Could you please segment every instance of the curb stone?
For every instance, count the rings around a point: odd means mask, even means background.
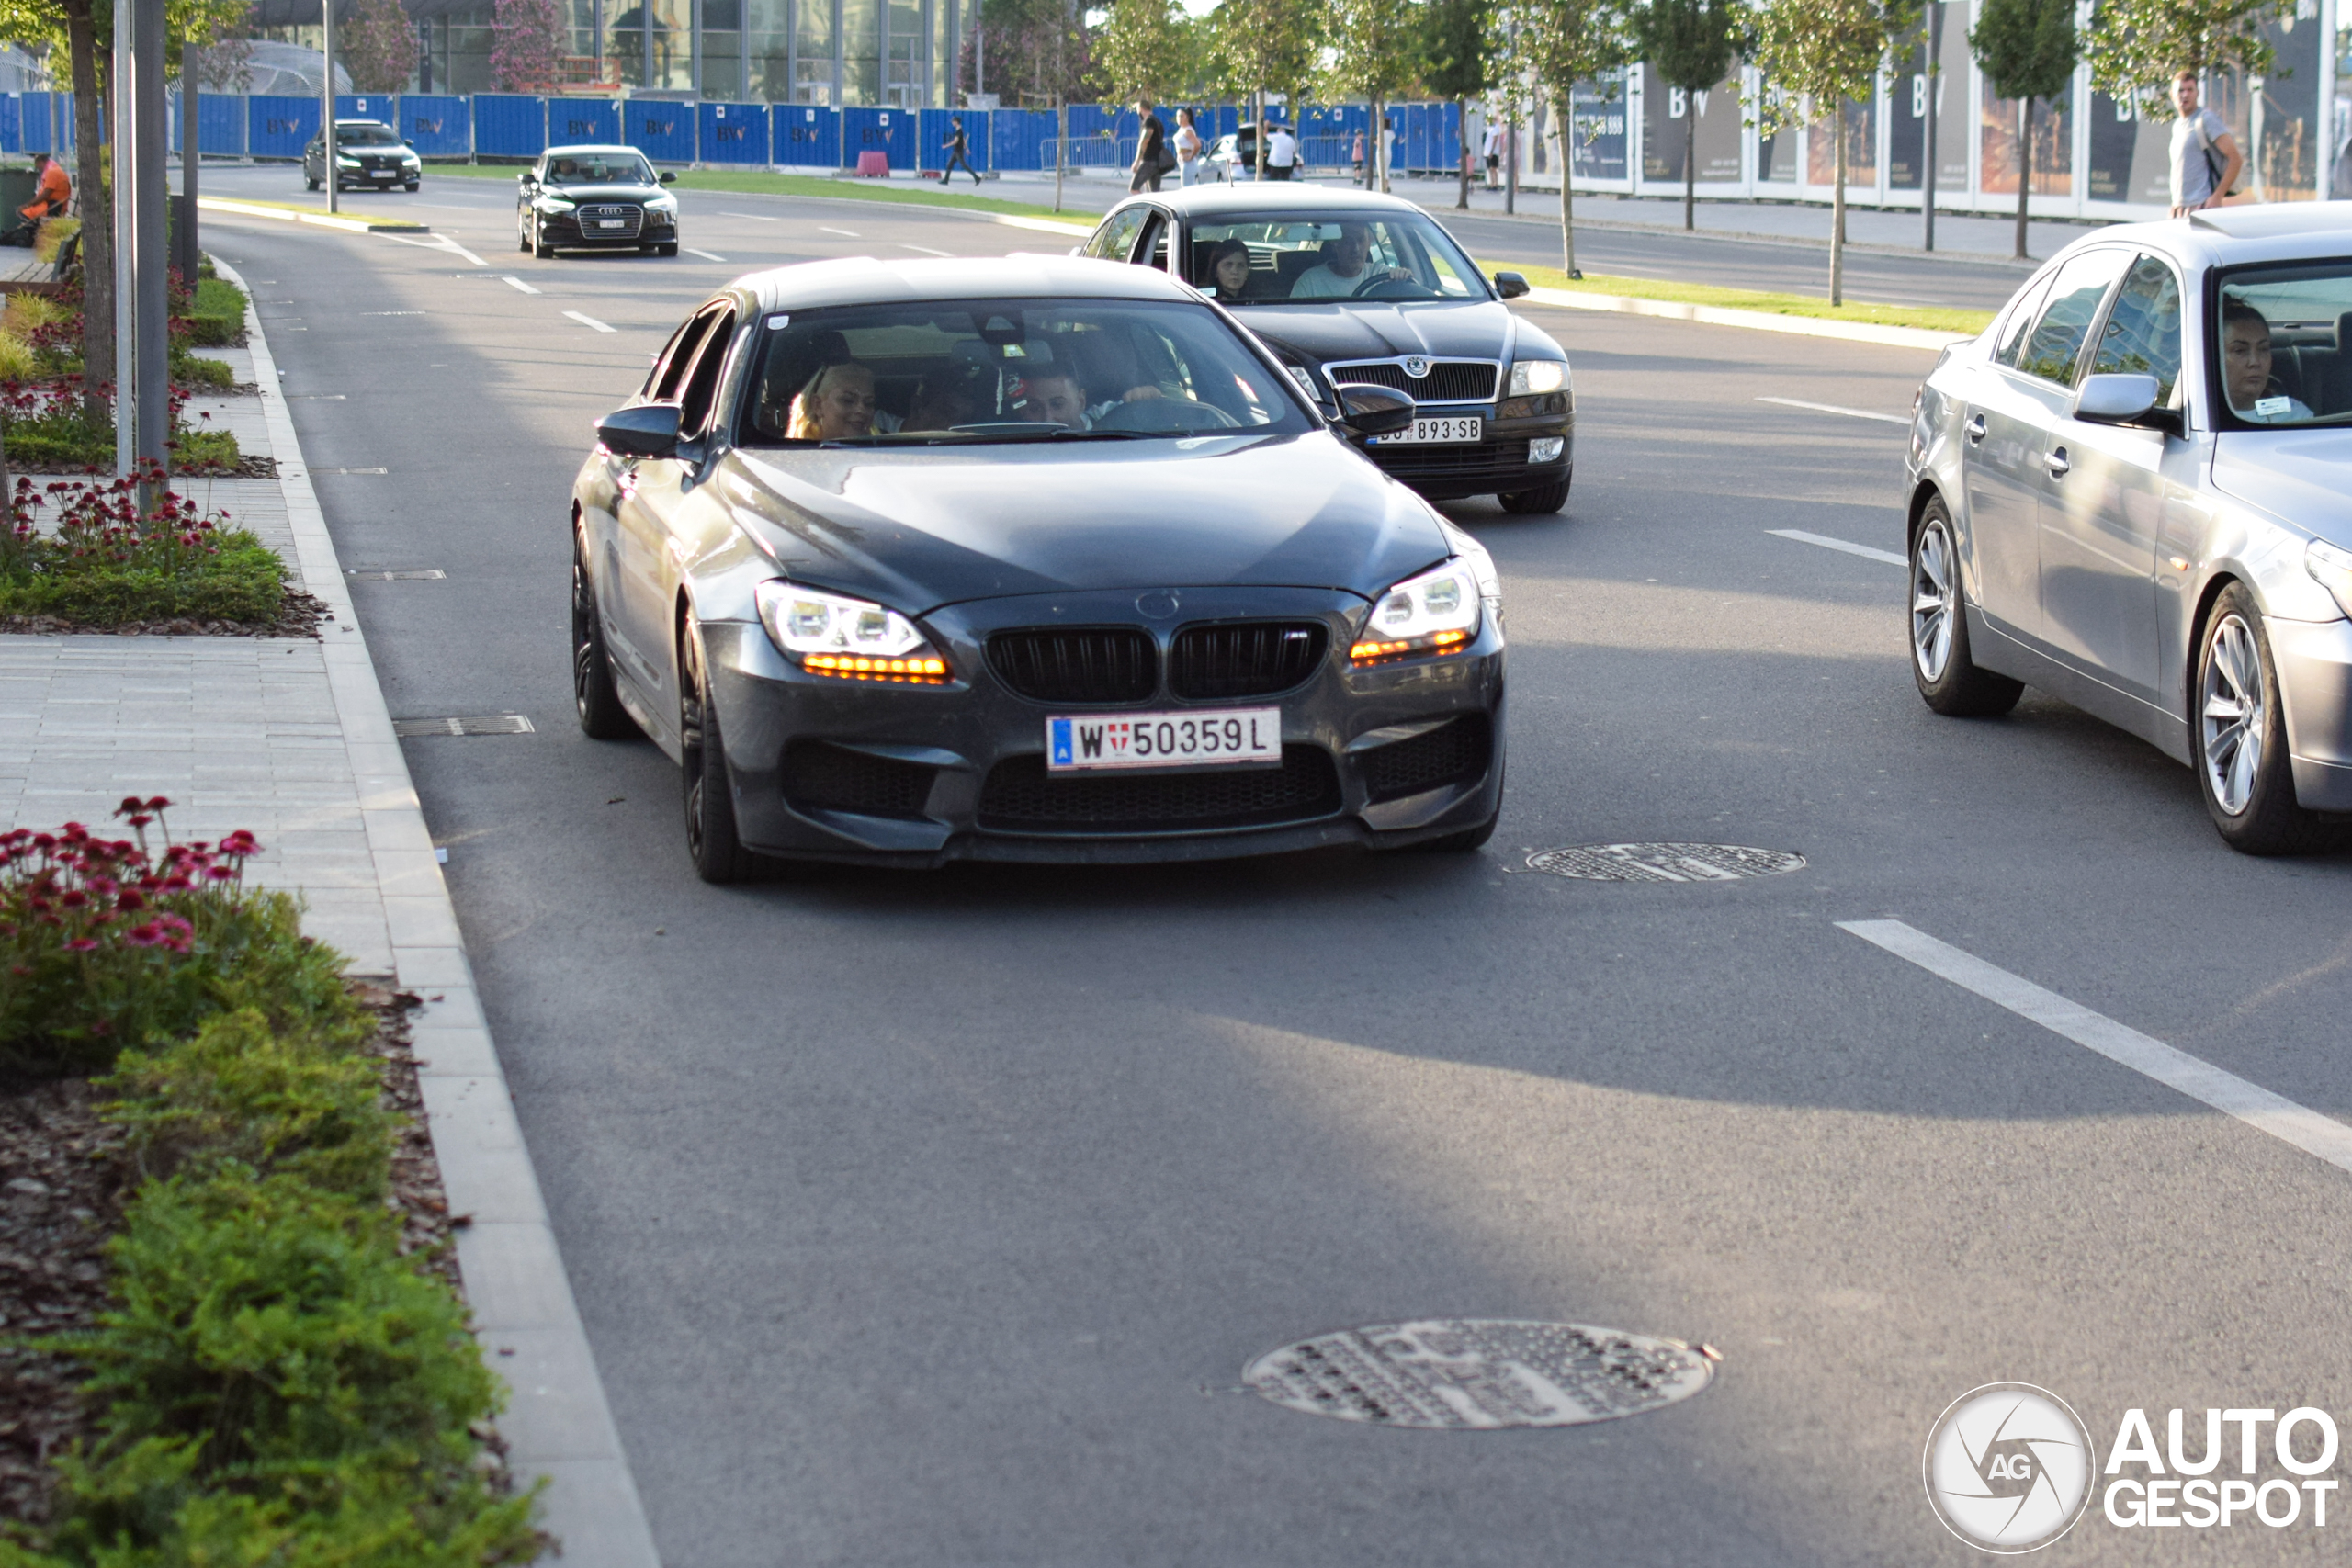
[[[1936,351],[1973,340],[1976,334],[1828,320],[1535,287],[1523,297],[1526,302],[1537,305],[1657,317],[1694,322]]]
[[[216,256],[215,269],[247,293],[247,338],[304,589],[326,604],[334,618],[322,626],[322,654],[360,801],[390,933],[397,983],[430,999],[413,1017],[413,1045],[431,1137],[452,1213],[472,1216],[456,1234],[458,1261],[476,1336],[513,1397],[498,1423],[518,1485],[547,1476],[540,1525],[560,1541],[565,1568],[658,1568],[659,1557],[611,1415],[483,1013],[446,885],[305,462],[248,284]]]

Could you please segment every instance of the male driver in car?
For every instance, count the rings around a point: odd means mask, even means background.
[[[1406,267],[1367,268],[1371,242],[1367,226],[1362,223],[1340,223],[1339,235],[1322,245],[1322,264],[1300,275],[1291,291],[1291,299],[1348,298],[1370,282],[1384,279],[1410,279],[1413,275]]]
[[[2259,423],[2306,422],[2313,418],[2312,411],[2297,398],[2271,391],[2273,359],[2271,333],[2266,316],[2244,300],[2225,299],[2222,314],[2224,382],[2233,412],[2242,419]]]
[[[1048,370],[1032,374],[1023,378],[1013,411],[1021,420],[1031,423],[1056,423],[1077,429],[1088,428],[1088,416],[1083,395],[1076,380],[1068,372]]]

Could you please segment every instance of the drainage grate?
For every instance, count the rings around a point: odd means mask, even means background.
[[[393,720],[395,735],[401,738],[427,736],[466,736],[533,733],[533,726],[526,716],[508,714],[468,716],[404,718]]]
[[[1663,842],[1614,844],[1553,849],[1530,854],[1525,862],[1530,869],[1566,877],[1614,882],[1717,882],[1779,874],[1802,869],[1807,863],[1803,855],[1792,852],[1730,845]]]
[[[356,581],[437,581],[446,579],[446,573],[440,569],[423,569],[418,570],[348,570],[346,576]]]
[[[1452,1429],[1574,1426],[1645,1413],[1696,1394],[1709,1383],[1713,1370],[1707,1356],[1679,1342],[1598,1327],[1531,1320],[1420,1320],[1344,1330],[1320,1336],[1261,1356],[1245,1370],[1244,1382],[1254,1393],[1289,1408],[1341,1419],[1396,1427]]]

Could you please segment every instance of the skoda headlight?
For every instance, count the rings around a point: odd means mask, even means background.
[[[2318,540],[2313,540],[2306,546],[2305,565],[2308,574],[2326,588],[2340,608],[2348,616],[2352,616],[2352,553]]]
[[[1381,594],[1351,651],[1351,661],[1360,665],[1425,654],[1452,651],[1466,644],[1476,635],[1481,616],[1481,591],[1472,563],[1459,558],[1393,586]]]
[[[846,679],[933,684],[944,683],[949,672],[946,661],[931,648],[921,631],[900,615],[873,603],[827,593],[778,579],[758,584],[754,598],[761,619],[776,646],[809,671]]]
[[[1566,386],[1568,367],[1564,360],[1519,360],[1512,365],[1508,395],[1521,396],[1557,391]]]
[[[546,196],[539,198],[537,204],[542,211],[553,213],[566,213],[573,211],[576,205],[573,201],[559,197]]]

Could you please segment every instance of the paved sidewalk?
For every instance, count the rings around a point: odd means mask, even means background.
[[[297,893],[306,901],[305,931],[347,954],[350,973],[388,978],[427,998],[413,1032],[429,1125],[452,1210],[471,1219],[458,1234],[458,1262],[476,1333],[514,1396],[499,1425],[519,1482],[548,1476],[542,1526],[561,1541],[566,1568],[657,1568],[652,1541],[584,1334],[482,1011],[439,864],[254,313],[247,311],[251,350],[220,351],[257,392],[191,400],[237,434],[243,450],[277,458],[277,479],[187,479],[181,488],[208,510],[226,509],[287,558],[296,583],[329,607],[316,638],[0,635],[0,827],[47,829],[76,819],[101,832],[126,833],[108,814],[125,795],[170,796],[174,836],[209,839],[247,828],[262,843],[248,870],[259,884]]]

